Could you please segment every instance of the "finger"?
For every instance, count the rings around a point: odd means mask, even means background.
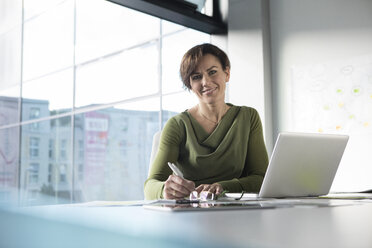
[[[215,194],[218,194],[222,192],[222,186],[220,184],[216,183],[215,183],[213,184],[212,184],[208,191]]]
[[[175,184],[171,183],[173,182],[168,182],[164,187],[163,193],[163,197],[166,199],[178,199],[183,198],[188,195],[186,192],[186,194],[179,191],[175,189]]]
[[[165,182],[163,190],[163,197],[166,199],[175,199],[175,197],[176,193],[174,193],[175,191],[172,186],[174,183],[172,179],[172,176],[169,176],[167,180]]]
[[[204,186],[202,185],[200,185],[194,190],[198,192],[198,194],[201,192]]]
[[[211,185],[206,184],[202,184],[200,185],[195,189],[199,194],[203,191],[208,191],[208,190],[210,186]]]
[[[186,182],[181,178],[180,178],[177,176],[171,175],[165,183],[164,190],[168,195],[170,195],[180,197],[188,196],[194,189],[194,187],[191,187],[188,185],[186,185],[190,188],[188,188],[184,186]],[[194,186],[194,184],[192,181],[192,186]],[[176,193],[173,192],[176,191]]]
[[[169,189],[165,191],[164,194],[164,198],[167,199],[181,199],[185,197],[186,196],[175,190],[171,190]]]
[[[204,187],[202,191],[209,191],[211,189],[211,185],[206,184],[205,186],[204,184]]]
[[[216,190],[216,194],[218,195],[222,193],[223,191],[223,189],[221,185],[219,185]]]
[[[182,186],[182,188],[186,190],[188,192],[185,192],[179,188],[176,189],[180,191],[181,192],[187,193],[190,194],[194,189],[195,191],[195,183],[192,181],[186,179],[180,178],[182,177],[172,175],[171,180],[176,184]]]

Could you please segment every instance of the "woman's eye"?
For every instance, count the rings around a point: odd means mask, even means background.
[[[218,72],[215,70],[211,70],[210,72],[209,70],[209,75],[212,75]]]
[[[201,75],[195,75],[190,78],[194,81],[197,80],[199,80],[201,79]]]

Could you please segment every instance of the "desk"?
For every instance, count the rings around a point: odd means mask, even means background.
[[[63,205],[32,207],[20,209],[0,210],[0,247],[132,247],[354,247],[372,247],[372,200],[367,200],[344,206],[311,208],[307,207],[290,207],[273,209],[249,210],[170,212],[164,212],[144,209],[140,206],[132,207],[80,207],[72,205]],[[334,200],[319,199],[319,201],[340,201]]]

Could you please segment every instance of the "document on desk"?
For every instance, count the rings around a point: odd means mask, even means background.
[[[263,200],[265,199],[260,199],[256,193],[244,193],[242,196],[242,193],[225,193],[224,196],[219,197],[218,199],[221,200],[250,200],[255,201],[259,200]],[[269,199],[273,199],[271,198],[266,198]]]
[[[139,206],[155,204],[173,204],[177,202],[174,200],[170,200],[160,199],[158,200],[147,200],[127,201],[93,201],[81,203],[72,204],[71,206],[82,207],[115,207],[134,206]]]
[[[319,198],[328,199],[345,199],[356,200],[372,200],[372,193],[340,193],[334,192],[336,193],[330,193],[326,195],[322,196],[319,196]]]

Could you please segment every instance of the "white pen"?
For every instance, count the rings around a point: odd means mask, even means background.
[[[170,162],[168,162],[168,166],[171,168],[175,175],[181,177],[183,179],[184,179],[183,174],[176,166],[176,165]]]

